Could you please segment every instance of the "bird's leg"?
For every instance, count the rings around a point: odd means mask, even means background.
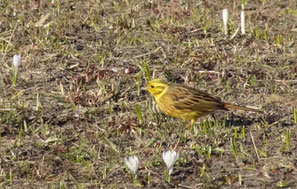
[[[185,128],[187,129],[191,127],[195,122],[196,120],[195,119],[191,119],[191,121],[187,124]]]

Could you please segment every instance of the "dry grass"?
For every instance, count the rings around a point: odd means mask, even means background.
[[[144,188],[259,188],[296,187],[296,134],[297,129],[296,94],[297,83],[296,40],[297,5],[294,0],[248,1],[246,13],[247,35],[239,34],[230,39],[240,24],[241,1],[168,1],[155,0],[151,1],[97,1],[93,0],[77,1],[27,1],[23,0],[17,1],[1,0],[0,5],[0,42],[1,46],[0,87],[2,91],[0,97],[0,188],[126,188],[140,187],[133,184],[130,172],[124,167],[124,158],[136,153],[140,160],[138,180]],[[252,113],[236,112],[217,112],[212,116],[203,118],[189,130],[184,130],[185,122],[159,113],[151,97],[140,88],[145,86],[149,76],[162,77],[174,82],[183,82],[221,97],[224,101],[261,108],[266,112],[265,116]],[[165,164],[162,160],[162,152],[174,147],[178,140],[180,157],[175,165],[170,184],[164,181]],[[14,54],[21,54],[22,60],[17,86],[12,86],[11,62]],[[229,37],[224,36],[222,28],[221,12],[223,8],[229,8]]]

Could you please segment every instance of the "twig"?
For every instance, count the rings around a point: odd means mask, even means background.
[[[216,71],[207,71],[201,70],[197,72],[202,73],[212,73],[220,75],[220,72]]]
[[[294,92],[287,84],[285,80],[283,80],[282,83],[286,86],[289,91],[293,93]]]
[[[161,47],[159,47],[153,51],[143,54],[132,57],[135,59],[143,57],[151,54],[155,53],[161,49]]]
[[[232,39],[236,36],[239,31],[240,28],[237,28],[235,32],[232,36],[231,39]]]
[[[253,145],[254,149],[256,153],[257,159],[258,162],[259,160],[260,159],[257,151],[257,147],[256,147],[254,139],[251,131],[250,132],[250,133]]]
[[[176,151],[174,150],[178,147],[180,140],[179,138],[173,149],[171,150]]]
[[[191,31],[190,32],[190,33],[194,33],[199,31],[203,31],[203,28],[197,28],[199,29],[195,29]]]
[[[297,83],[297,80],[273,80],[276,82],[288,82]]]

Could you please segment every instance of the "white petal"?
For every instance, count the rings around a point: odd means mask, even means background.
[[[245,34],[245,14],[243,9],[241,12],[241,30],[242,34]]]
[[[228,33],[227,28],[228,30],[228,24],[227,26],[228,20],[228,10],[227,9],[223,9],[222,14],[223,19],[224,29],[225,35],[229,34]]]
[[[179,157],[179,153],[174,151],[166,151],[168,152],[163,152],[162,157],[163,155],[163,159],[167,166],[167,169],[168,167],[170,174],[172,170],[172,168],[174,164],[177,160]]]
[[[13,58],[13,64],[15,69],[19,69],[18,68],[21,64],[21,56],[19,55],[14,55]]]
[[[225,7],[225,9],[223,9],[222,14],[224,25],[227,25],[228,19],[228,11]]]
[[[129,158],[125,158],[125,162],[128,168],[129,168],[135,175],[138,169],[139,164],[139,160],[138,160],[137,156],[130,156]]]

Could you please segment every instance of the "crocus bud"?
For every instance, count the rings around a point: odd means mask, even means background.
[[[244,34],[245,34],[245,17],[244,8],[241,12],[241,33]]]
[[[13,65],[16,71],[17,69],[18,71],[18,69],[21,64],[21,56],[19,55],[14,55],[13,58]]]
[[[172,173],[174,163],[176,162],[179,157],[179,153],[174,151],[170,151],[170,150],[166,152],[163,152],[162,157],[163,155],[163,159],[167,166],[169,175]]]
[[[136,178],[136,173],[138,169],[139,164],[139,160],[138,160],[137,156],[133,155],[135,156],[130,156],[129,158],[125,158],[125,162],[128,168],[134,173],[134,174]]]
[[[222,14],[223,21],[224,27],[224,31],[225,35],[228,35],[228,28],[227,23],[228,25],[228,10],[227,9],[223,9]]]

